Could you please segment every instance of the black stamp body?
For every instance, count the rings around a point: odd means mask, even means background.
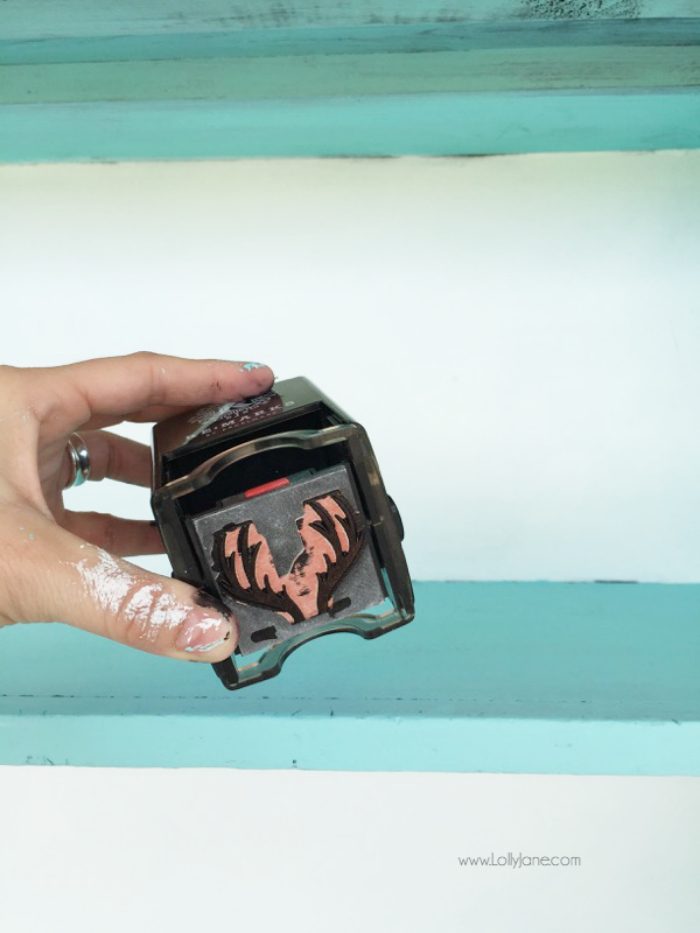
[[[307,379],[300,377],[277,382],[269,392],[244,401],[203,408],[163,421],[153,428],[154,468],[152,507],[176,577],[196,586],[234,613],[239,625],[239,641],[233,657],[213,666],[227,689],[236,689],[278,674],[288,653],[313,638],[343,630],[372,639],[412,620],[414,613],[413,591],[401,543],[403,531],[398,511],[387,493],[366,432]]]

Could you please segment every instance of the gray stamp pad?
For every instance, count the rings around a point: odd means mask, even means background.
[[[223,500],[217,507],[188,520],[191,535],[199,554],[210,586],[233,611],[239,626],[238,652],[244,655],[262,650],[335,620],[359,613],[384,601],[386,593],[367,523],[360,507],[352,478],[347,467],[343,464],[317,471],[308,471],[288,477],[289,483],[249,498],[239,495]],[[336,546],[323,544],[328,557],[324,572],[319,576],[305,568],[310,556],[301,536],[300,524],[310,501],[306,514],[317,520],[314,527],[322,527]],[[329,609],[309,617],[309,591],[318,584],[320,606],[325,585]],[[273,565],[267,578],[264,571],[262,546],[255,531],[266,540]],[[232,556],[226,557],[227,549],[241,550],[235,564]],[[298,618],[297,622],[282,614],[286,605]],[[299,585],[300,575],[311,582],[311,587]],[[305,619],[295,601],[305,606]],[[240,569],[245,565],[246,555],[249,559],[246,572]],[[274,574],[276,586],[269,581]],[[321,509],[313,502],[320,499]]]

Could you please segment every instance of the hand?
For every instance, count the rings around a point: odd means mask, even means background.
[[[77,627],[153,653],[208,662],[223,660],[234,651],[238,627],[227,609],[185,583],[147,572],[120,557],[163,552],[159,530],[149,521],[134,521],[100,513],[70,511],[64,507],[62,492],[73,473],[66,441],[77,430],[87,443],[91,463],[90,480],[109,478],[143,486],[151,486],[151,456],[149,447],[101,429],[124,422],[155,422],[192,407],[244,399],[268,390],[275,379],[270,367],[214,360],[192,360],[140,352],[128,356],[96,359],[60,367],[23,369],[0,365],[0,626],[21,622],[62,620]]]

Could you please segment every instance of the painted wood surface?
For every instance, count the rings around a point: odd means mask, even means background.
[[[219,766],[270,768],[656,774],[700,775],[700,585],[417,583],[417,620],[401,630],[371,643],[347,634],[321,638],[290,656],[279,678],[239,692],[226,693],[207,665],[180,663],[150,656],[59,625],[17,626],[0,632],[0,764]]]
[[[402,94],[602,89],[625,87],[639,91],[671,84],[679,88],[700,86],[700,55],[697,47],[631,47],[611,45],[572,50],[570,55],[563,57],[559,48],[519,49],[485,49],[466,51],[434,51],[421,54],[342,54],[318,56],[285,56],[150,61],[106,62],[98,70],[92,62],[18,65],[7,67],[0,85],[0,104],[43,103],[84,103],[110,100],[117,94],[120,101],[217,100],[253,101],[276,99],[285,85],[285,98],[383,96]]]
[[[420,0],[265,0],[152,0],[148,4],[138,0],[4,0],[1,14],[2,34],[9,38],[114,35],[147,35],[163,32],[177,33],[186,28],[191,32],[254,29],[296,28],[421,25],[437,23],[500,22],[508,20],[577,21],[606,20],[636,20],[700,16],[698,0],[460,0],[450,3]]]
[[[185,4],[169,0],[147,5],[133,2],[91,3],[73,0],[50,4],[8,0],[0,6],[0,160],[9,161],[169,158],[214,158],[243,156],[452,155],[574,150],[675,148],[700,146],[700,2],[626,2],[554,3],[525,0],[436,6],[424,0],[402,3]]]

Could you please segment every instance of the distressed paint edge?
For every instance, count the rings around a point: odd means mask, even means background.
[[[190,31],[231,30],[334,27],[344,29],[360,26],[422,25],[437,22],[459,24],[474,21],[534,20],[561,21],[569,24],[610,19],[612,14],[633,20],[683,17],[696,10],[691,0],[558,0],[554,3],[534,0],[475,0],[450,7],[428,0],[360,0],[354,3],[340,3],[336,0],[319,0],[312,4],[290,0],[284,4],[271,0],[258,0],[256,4],[233,5],[225,0],[210,0],[205,6],[192,3],[184,6],[177,0],[153,0],[141,10],[133,3],[86,4],[83,0],[64,0],[60,3],[47,3],[43,0],[5,0],[2,11],[3,27],[6,35],[17,38],[29,35],[52,36],[103,34],[106,30],[118,34],[169,33],[182,29],[183,21]]]
[[[86,715],[79,717],[43,716],[0,717],[0,765],[56,765],[90,767],[204,767],[365,771],[396,771],[695,776],[700,776],[700,723],[512,720],[466,719],[336,718],[330,726],[327,718],[315,717],[299,720],[286,717],[263,721],[263,717],[215,717],[151,716],[107,717]]]

